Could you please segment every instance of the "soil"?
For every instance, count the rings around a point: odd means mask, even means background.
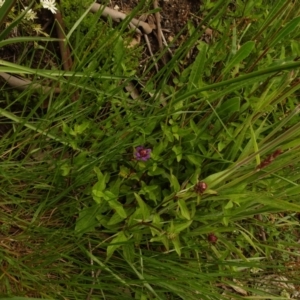
[[[201,3],[200,0],[161,0],[157,1],[160,14],[162,31],[167,41],[170,42],[178,34],[184,29],[186,25],[188,20],[192,22],[195,26],[199,23],[200,19],[199,15]],[[129,14],[138,4],[139,0],[111,0],[109,6],[114,9],[119,8],[119,11]],[[155,29],[149,37],[151,42],[151,46],[154,50],[158,50],[157,38],[153,39],[152,36],[156,37],[156,31]],[[150,24],[152,23],[156,24],[156,21],[154,15],[149,15],[145,21]],[[178,47],[180,43],[178,41],[177,45]],[[155,9],[152,6],[151,9]]]
[[[161,24],[163,29],[173,34],[174,36],[180,32],[184,27],[189,19],[193,19],[194,17],[200,9],[200,4],[201,4],[199,0],[161,0],[157,2],[160,9],[161,19]],[[134,9],[138,4],[139,0],[112,0],[110,6],[112,8],[119,7],[121,12],[128,13]]]

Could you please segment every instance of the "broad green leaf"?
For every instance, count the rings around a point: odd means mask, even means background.
[[[160,236],[156,236],[150,239],[150,241],[151,243],[156,242],[162,242],[168,252],[169,250],[169,241],[170,241],[167,237],[166,235],[158,235]]]
[[[114,73],[117,75],[122,75],[122,64],[123,58],[125,53],[123,40],[121,36],[119,34],[118,36],[114,41],[113,56],[114,54]]]
[[[180,185],[175,175],[171,174],[170,177],[171,186],[172,186],[175,192],[179,192],[181,188],[180,189]]]
[[[137,193],[134,193],[136,199],[138,203],[141,210],[142,214],[144,220],[148,220],[150,215],[150,211],[148,207],[142,199]]]
[[[103,184],[107,183],[109,179],[109,174],[107,173],[103,174],[101,171],[98,167],[94,167],[94,171],[97,175],[98,181],[103,182]]]
[[[117,224],[123,221],[125,219],[122,217],[117,213],[115,213],[115,215],[114,213],[108,222],[107,225],[109,226]]]
[[[74,129],[75,133],[80,135],[81,134],[88,128],[90,124],[88,123],[90,122],[85,121],[87,122],[84,122],[80,124],[75,124]]]
[[[221,117],[222,116],[230,117],[233,113],[241,111],[240,110],[240,97],[235,97],[225,100],[217,110],[217,111]]]
[[[114,199],[112,199],[108,200],[108,202],[109,206],[117,212],[121,218],[127,218],[127,216],[126,212],[123,207],[121,203]]]
[[[202,161],[203,163],[203,158],[199,155],[189,154],[191,155],[187,155],[186,157],[189,162],[195,166],[201,166]]]
[[[182,216],[186,219],[189,220],[191,219],[190,213],[187,207],[185,200],[181,199],[179,199],[178,202]]]
[[[105,188],[106,187],[105,182],[101,181],[99,181],[95,183],[92,189],[92,193],[97,197],[104,197],[104,193],[103,192]]]
[[[243,44],[237,52],[222,71],[222,75],[224,75],[229,71],[235,66],[241,62],[250,55],[255,45],[255,42],[251,41],[248,41],[244,44]]]
[[[179,257],[180,255],[181,257],[181,248],[179,236],[175,237],[177,238],[172,239],[172,242],[174,246],[175,250]]]
[[[181,146],[176,145],[172,147],[173,152],[177,155],[176,156],[177,162],[180,162],[182,158],[182,153],[183,151]]]
[[[228,226],[229,222],[229,218],[228,217],[224,217],[223,216],[222,221],[225,226]]]
[[[67,135],[71,135],[75,136],[76,135],[74,131],[64,122],[62,122],[63,132],[67,134]]]
[[[225,206],[224,209],[229,209],[233,207],[233,203],[231,200],[229,201],[228,202]]]
[[[130,169],[122,165],[121,164],[120,169],[119,175],[124,178],[127,178],[130,174]]]
[[[81,235],[87,232],[90,232],[95,230],[95,226],[99,224],[98,220],[96,218],[97,215],[99,210],[99,204],[98,206],[97,204],[90,207],[84,208],[79,212],[79,215],[77,221],[76,219],[75,232]]]
[[[207,43],[200,41],[198,47],[197,45],[197,49],[199,50],[199,52],[193,64],[190,76],[189,77],[188,90],[191,90],[197,88],[203,84],[202,81],[203,74],[204,72],[204,68],[206,60],[206,54],[208,46]]]
[[[234,170],[225,170],[211,175],[204,179],[203,181],[212,188],[222,182],[234,172]]]
[[[134,261],[135,248],[133,243],[131,242],[132,243],[127,243],[122,245],[123,254],[125,259],[130,262],[133,263]]]
[[[62,172],[62,176],[64,176],[64,177],[68,175],[69,175],[70,172],[72,168],[68,163],[64,163],[60,168],[60,169]]]
[[[128,239],[123,231],[120,231],[117,235],[111,242],[109,246],[107,248],[107,260],[112,256],[116,249],[117,249],[123,245],[124,245],[124,243],[128,241]]]
[[[173,232],[175,233],[179,233],[187,228],[191,225],[193,221],[192,220],[187,222],[182,223],[178,223],[173,225]]]

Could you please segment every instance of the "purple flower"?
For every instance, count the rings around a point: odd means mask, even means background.
[[[136,159],[138,160],[147,161],[149,158],[150,160],[151,149],[146,149],[146,148],[142,146],[139,146],[135,148],[135,152],[134,154]]]

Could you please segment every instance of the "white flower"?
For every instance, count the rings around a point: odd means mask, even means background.
[[[36,13],[37,12],[35,12],[31,9],[29,9],[26,14],[24,18],[27,20],[30,20],[35,21],[33,20],[37,18]],[[28,7],[24,7],[24,9],[22,11],[24,12],[27,8]]]
[[[5,0],[0,0],[0,7],[2,7],[3,3],[4,5]]]
[[[57,8],[55,5],[56,5],[55,0],[40,0],[41,4],[42,4],[43,8],[50,10],[53,14],[56,14]]]

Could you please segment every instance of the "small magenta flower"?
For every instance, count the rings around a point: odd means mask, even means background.
[[[139,146],[135,148],[135,152],[134,154],[136,159],[138,160],[147,161],[149,158],[150,160],[151,149],[146,149],[146,148],[142,146]]]

